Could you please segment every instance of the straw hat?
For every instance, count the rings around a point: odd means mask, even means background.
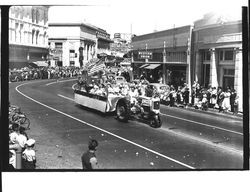
[[[31,146],[35,144],[35,140],[34,139],[30,139],[26,142],[27,146]]]

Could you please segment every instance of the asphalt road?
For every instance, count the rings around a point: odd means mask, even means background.
[[[81,169],[81,163],[80,158],[82,153],[87,149],[87,145],[89,138],[94,138],[98,140],[99,144],[97,155],[100,168],[111,170],[115,169],[124,170],[183,170],[200,169],[204,170],[209,169],[243,169],[243,123],[242,119],[237,117],[233,118],[217,114],[210,114],[179,108],[172,108],[165,106],[161,106],[163,124],[161,128],[157,129],[152,128],[145,123],[136,121],[129,121],[129,123],[122,123],[116,120],[113,114],[104,114],[76,105],[73,100],[73,93],[72,86],[75,82],[75,80],[70,79],[57,82],[54,80],[44,80],[13,83],[9,83],[9,95],[11,104],[17,105],[21,107],[22,111],[26,113],[31,122],[31,129],[27,132],[30,137],[36,140],[37,169]]]

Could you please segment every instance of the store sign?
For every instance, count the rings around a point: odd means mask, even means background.
[[[106,33],[96,32],[96,37],[99,38],[103,39],[110,40],[110,35]]]
[[[141,59],[152,59],[152,52],[140,51],[138,53],[138,58]]]

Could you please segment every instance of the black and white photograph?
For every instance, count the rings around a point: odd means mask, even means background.
[[[244,0],[218,0],[202,1],[192,0],[188,1],[180,0],[171,1],[157,0],[152,1],[128,0],[117,1],[113,0],[93,1],[40,2],[23,4],[13,3],[0,4],[1,22],[1,136],[1,171],[18,175],[24,172],[71,172],[102,173],[106,176],[127,172],[160,175],[164,173],[186,173],[198,171],[198,176],[204,172],[220,173],[224,171],[235,172],[249,170],[249,86],[248,82],[249,66],[248,55],[249,37],[249,17],[248,2]],[[176,185],[182,185],[180,180]]]

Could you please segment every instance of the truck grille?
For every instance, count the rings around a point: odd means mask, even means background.
[[[153,107],[153,108],[157,110],[160,109],[160,103],[161,102],[158,101],[154,102]]]

